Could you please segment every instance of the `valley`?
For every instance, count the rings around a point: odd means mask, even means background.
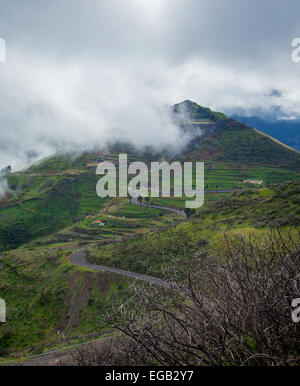
[[[73,344],[112,334],[111,327],[106,324],[104,315],[116,299],[135,283],[134,278],[115,273],[121,270],[137,275],[146,275],[164,281],[164,271],[178,261],[184,262],[190,255],[205,250],[214,250],[222,244],[224,234],[260,237],[275,227],[284,232],[295,229],[300,226],[300,154],[263,135],[251,128],[189,101],[173,106],[174,118],[183,131],[192,133],[192,139],[179,154],[172,154],[167,150],[134,150],[126,143],[77,155],[57,155],[41,161],[26,170],[4,174],[10,189],[0,203],[0,297],[6,300],[8,322],[0,326],[0,362],[40,353],[63,346],[62,334]],[[201,162],[205,163],[205,201],[203,207],[191,212],[185,209],[185,196],[178,198],[150,197],[148,203],[131,202],[126,198],[99,198],[96,193],[96,185],[99,178],[95,173],[97,164],[104,159],[118,164],[118,154],[127,153],[130,161],[143,161],[148,164],[156,160]],[[87,265],[73,264],[77,253],[85,253]],[[91,265],[102,266],[96,272]]]

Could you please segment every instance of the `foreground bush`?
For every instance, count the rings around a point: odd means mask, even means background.
[[[121,338],[115,340],[106,348],[96,349],[89,348],[75,354],[75,364],[88,365],[147,365],[151,364],[164,365],[271,366],[300,364],[300,323],[294,323],[291,317],[293,299],[300,298],[300,241],[299,233],[294,230],[287,235],[275,230],[266,238],[258,240],[240,237],[224,237],[224,247],[216,251],[202,251],[190,257],[186,264],[178,263],[173,256],[175,268],[164,273],[167,278],[164,287],[146,286],[135,286],[134,294],[122,302],[117,303],[107,316],[107,321],[122,333]]]

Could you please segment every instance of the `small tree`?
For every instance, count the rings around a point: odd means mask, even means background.
[[[143,200],[143,199],[142,195],[139,195],[137,199],[139,203],[139,205],[141,205]]]
[[[191,208],[185,208],[184,211],[187,217],[189,217],[196,213],[196,210]]]

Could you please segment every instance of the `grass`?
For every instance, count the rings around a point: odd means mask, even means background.
[[[14,251],[5,253],[1,258],[0,273],[0,296],[5,299],[7,306],[7,324],[0,324],[0,356],[8,356],[11,351],[18,351],[24,354],[41,352],[44,348],[57,342],[62,344],[57,334],[58,331],[65,334],[70,338],[99,334],[107,328],[103,322],[102,317],[107,305],[112,299],[112,292],[121,293],[123,287],[127,285],[125,280],[116,275],[104,273],[94,273],[72,266],[66,259],[68,254],[67,250],[46,247],[34,249],[21,248]]]
[[[100,199],[96,194],[95,187],[99,177],[91,170],[89,170],[77,160],[71,162],[68,157],[56,157],[38,165],[23,173],[11,174],[8,178],[10,186],[18,193],[9,201],[1,203],[2,207],[0,214],[0,249],[5,250],[13,249],[41,237],[46,237],[59,231],[71,227],[76,223],[76,234],[82,228],[86,231],[84,222],[77,225],[78,219],[89,214],[95,214],[108,207],[107,214],[128,219],[130,233],[130,224],[129,219],[140,219],[140,223],[136,222],[137,228],[147,230],[161,222],[164,226],[166,216],[166,212],[152,208],[140,208],[131,204],[126,200],[121,200]],[[300,172],[271,167],[219,161],[205,161],[205,191],[235,190],[244,188],[244,179],[260,179],[264,181],[264,185],[300,179]],[[151,198],[153,204],[172,207],[184,210],[186,197],[177,198]],[[126,231],[120,226],[120,233],[116,234],[117,227],[113,226],[102,229],[102,237],[121,237]],[[227,193],[205,193],[205,207],[209,206],[212,202],[225,196]],[[79,240],[78,234],[74,237]]]
[[[40,185],[40,181],[33,177],[30,178],[35,181],[30,187],[24,189],[24,196],[13,205],[2,209],[0,215],[1,220],[0,227],[0,245],[4,250],[15,248],[40,236],[47,235],[74,223],[78,217],[91,213],[104,207],[109,199],[101,199],[96,195],[95,188],[97,180],[96,175],[86,172],[70,177],[62,176],[50,187],[45,191],[39,189]],[[50,182],[54,180],[51,176]]]
[[[103,321],[103,314],[112,300],[115,292],[120,296],[131,280],[108,273],[96,273],[70,264],[69,255],[78,248],[78,242],[51,243],[50,235],[43,246],[34,245],[38,240],[24,247],[3,253],[0,262],[0,296],[7,301],[8,322],[0,327],[0,349],[3,357],[9,356],[10,352],[19,352],[23,355],[41,352],[50,346],[58,344],[57,330],[66,333],[70,338],[87,337],[105,331],[107,327]],[[161,265],[171,266],[176,258],[184,259],[201,248],[215,245],[221,240],[222,232],[226,232],[259,235],[269,231],[270,226],[277,225],[283,229],[300,224],[300,182],[293,182],[255,189],[240,190],[220,200],[213,200],[187,221],[183,221],[172,214],[160,216],[156,211],[150,216],[147,208],[129,205],[126,199],[115,200],[111,206],[102,207],[94,216],[107,223],[107,231],[111,233],[110,238],[118,231],[122,234],[118,241],[100,245],[96,236],[92,236],[89,245],[89,261],[157,276],[162,276]],[[87,230],[94,229],[91,224],[93,218],[84,217],[74,225],[61,231],[67,234],[74,231],[74,226]],[[124,218],[119,214],[131,210],[141,216]],[[137,238],[128,238],[129,229],[133,231]]]
[[[100,154],[84,154],[76,159],[63,156],[47,159],[23,172],[11,174],[7,177],[10,186],[15,192],[12,198],[0,202],[0,248],[4,252],[0,258],[0,297],[6,299],[8,311],[8,323],[0,326],[0,355],[5,356],[17,351],[24,354],[43,351],[48,346],[57,344],[57,330],[62,331],[74,339],[107,330],[102,317],[112,300],[114,291],[119,296],[131,280],[107,273],[97,273],[70,265],[69,255],[82,245],[90,250],[89,261],[157,276],[162,276],[161,265],[173,266],[175,259],[183,259],[202,248],[218,244],[223,232],[260,235],[268,231],[273,225],[285,229],[300,224],[300,189],[299,156],[252,129],[227,119],[224,115],[193,106],[192,119],[203,122],[209,120],[215,122],[216,130],[213,137],[197,137],[186,153],[180,155],[179,160],[205,161],[205,190],[234,190],[235,193],[206,193],[204,206],[185,222],[181,216],[158,209],[130,205],[127,199],[100,199],[96,194],[95,188],[98,178],[94,169],[86,167],[91,163],[95,164]],[[184,209],[186,198],[150,198],[153,204]],[[262,188],[253,187],[245,189],[244,179],[258,179],[264,181]],[[96,227],[91,223],[95,218],[105,222],[105,227]],[[143,155],[131,153],[130,161],[146,159]],[[111,158],[116,159],[118,154],[112,154]],[[151,162],[151,153],[146,158]]]
[[[163,263],[172,264],[172,258],[185,258],[185,251],[196,251],[200,246],[215,242],[225,232],[237,232],[242,231],[247,233],[254,232],[260,233],[267,232],[273,225],[282,228],[300,225],[300,182],[296,183],[287,183],[267,188],[242,190],[223,199],[211,203],[208,207],[201,210],[187,221],[165,230],[151,232],[136,240],[126,240],[122,243],[105,245],[100,248],[91,249],[90,261],[105,265],[114,266],[134,271],[156,275],[161,275],[160,267]]]

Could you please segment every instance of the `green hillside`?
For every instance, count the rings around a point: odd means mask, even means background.
[[[292,182],[273,186],[268,188],[254,189],[247,189],[234,193],[223,199],[214,201],[209,207],[202,209],[187,221],[163,231],[152,232],[136,240],[129,240],[116,244],[103,245],[100,250],[92,248],[90,252],[89,260],[99,264],[117,267],[158,276],[161,276],[161,266],[165,261],[165,256],[184,258],[186,253],[195,252],[202,246],[207,247],[222,238],[223,232],[229,232],[247,234],[251,233],[259,235],[269,231],[273,227],[284,228],[300,226],[300,182]]]
[[[100,199],[96,194],[96,185],[98,177],[95,173],[95,167],[88,167],[99,155],[87,154],[75,160],[60,156],[43,161],[42,163],[23,172],[13,173],[7,176],[10,187],[15,193],[0,202],[0,250],[13,249],[42,236],[46,237],[65,228],[74,226],[72,230],[76,233],[82,229],[81,225],[74,225],[82,220],[86,215],[95,215],[103,209],[112,205],[113,201],[109,199]],[[238,190],[245,187],[244,181],[251,179],[262,180],[264,185],[285,182],[300,179],[300,173],[296,170],[232,162],[205,160],[205,190],[210,191]],[[185,198],[178,199],[170,198],[153,199],[152,203],[166,205],[184,209]],[[205,199],[205,205],[227,195],[223,193],[207,193]],[[153,217],[165,222],[166,213],[153,210],[146,216],[148,220]],[[129,211],[117,209],[119,217],[138,217],[137,213],[129,214],[137,209],[129,206]],[[65,232],[57,238],[65,241],[70,232]],[[149,224],[143,223],[141,218],[139,226],[148,229]],[[117,161],[119,155],[113,154],[109,157]],[[78,239],[78,233],[74,238]]]
[[[96,213],[107,205],[109,200],[101,200],[96,196],[95,189],[97,178],[95,171],[96,166],[102,159],[117,163],[119,151],[128,153],[128,162],[137,161],[151,162],[155,160],[205,161],[205,190],[236,190],[244,187],[244,180],[255,179],[263,181],[264,185],[300,179],[300,153],[296,152],[265,135],[232,119],[227,118],[223,113],[214,112],[191,101],[185,101],[173,106],[172,111],[174,121],[183,131],[191,136],[190,142],[179,155],[169,154],[167,150],[159,152],[149,149],[139,151],[127,143],[117,143],[106,149],[75,156],[56,156],[45,159],[23,172],[7,174],[7,179],[11,192],[4,200],[0,201],[0,249],[5,250],[15,248],[41,236],[46,236],[72,225],[82,216]],[[168,205],[180,208],[184,206],[184,200],[170,199]],[[206,197],[206,204],[222,196],[209,193]],[[166,200],[153,200],[157,205],[160,201],[166,205]]]
[[[232,161],[244,164],[255,164],[279,167],[289,169],[300,170],[300,152],[294,150],[263,134],[252,128],[227,117],[223,114],[214,112],[191,101],[185,101],[173,107],[173,112],[178,123],[184,132],[191,132],[194,136],[183,155],[184,159],[192,159]],[[209,126],[207,122],[201,123],[201,120],[211,121]]]
[[[46,235],[73,223],[77,217],[87,213],[93,213],[105,205],[106,200],[99,200],[95,193],[95,188],[97,179],[95,174],[81,171],[75,174],[64,173],[55,176],[42,174],[38,175],[31,175],[23,174],[9,176],[8,179],[10,186],[21,186],[21,190],[18,196],[10,200],[0,203],[1,209],[0,216],[1,220],[0,231],[0,244],[3,249],[9,249],[14,248],[39,236]]]
[[[76,155],[58,155],[45,159],[25,170],[13,174],[9,168],[0,178],[7,180],[9,191],[0,201],[0,298],[6,299],[8,310],[8,323],[0,325],[0,357],[7,357],[13,352],[29,353],[42,351],[60,344],[57,332],[62,332],[74,340],[81,338],[86,340],[105,332],[107,328],[102,318],[103,312],[110,306],[114,290],[119,296],[132,280],[108,273],[95,273],[71,265],[69,258],[74,252],[83,249],[87,251],[89,261],[161,277],[161,264],[171,266],[175,259],[185,259],[187,255],[204,248],[213,248],[221,241],[223,232],[260,235],[266,233],[274,226],[280,227],[283,231],[300,224],[300,154],[249,127],[189,101],[173,106],[173,120],[192,138],[187,147],[178,156],[165,151],[157,152],[149,148],[139,151],[126,143],[118,143],[108,148]],[[205,204],[186,220],[182,215],[157,208],[134,205],[125,198],[100,199],[96,193],[96,184],[99,177],[95,172],[97,164],[104,160],[114,162],[118,168],[118,152],[127,152],[129,161],[144,161],[148,163],[159,160],[205,161]],[[150,198],[150,204],[165,206],[184,210],[186,197],[176,198]]]
[[[36,353],[61,344],[57,335],[58,331],[67,335],[71,339],[89,339],[107,331],[102,317],[105,310],[109,308],[113,291],[119,296],[131,280],[114,274],[91,272],[86,269],[72,266],[68,258],[77,250],[79,243],[49,244],[41,247],[33,244],[3,253],[0,259],[0,296],[7,301],[8,323],[0,326],[0,356],[7,357],[11,351],[23,352],[23,356],[31,352]],[[175,224],[170,223],[163,229],[155,229],[136,238],[128,238],[115,243],[100,243],[95,241],[89,244],[89,261],[132,270],[133,272],[150,273],[156,276],[162,276],[161,265],[172,266],[174,260],[184,260],[191,254],[203,249],[214,248],[220,243],[224,232],[234,233],[260,235],[268,232],[271,226],[278,226],[283,232],[291,227],[300,226],[300,182],[292,182],[259,189],[246,189],[230,195],[226,199],[214,201],[208,208],[202,209],[188,220]],[[142,213],[147,213],[148,208],[134,207]]]
[[[81,339],[86,340],[94,338],[106,332],[107,328],[103,323],[101,316],[111,301],[112,293],[121,293],[126,282],[120,276],[101,273],[96,274],[71,266],[68,262],[67,251],[54,246],[45,248],[21,248],[0,256],[0,296],[5,299],[7,307],[7,322],[0,325],[0,365],[2,357],[6,357],[12,352],[19,352],[25,355],[29,353],[39,354],[48,347],[62,346],[64,343],[59,334],[63,334],[72,340]]]

